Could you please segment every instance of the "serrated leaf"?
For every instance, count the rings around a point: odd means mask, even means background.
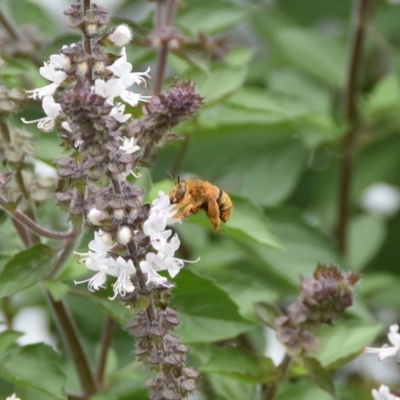
[[[18,386],[26,387],[38,390],[48,395],[52,395],[54,399],[66,400],[65,388],[64,390],[66,379],[60,367],[60,362],[59,358],[51,348],[43,344],[35,344],[23,347],[15,348],[0,357],[0,376]]]
[[[334,397],[335,397],[335,389],[333,380],[329,373],[321,364],[317,359],[310,357],[302,357],[303,362],[305,367],[309,374],[309,375],[314,382],[325,391]]]
[[[0,298],[5,297],[33,285],[43,279],[48,272],[54,254],[54,250],[47,246],[42,244],[37,244],[32,247],[17,254],[6,264],[0,274]]]
[[[174,290],[173,305],[178,309],[181,314],[181,322],[177,329],[177,331],[183,342],[187,343],[204,342],[211,342],[230,338],[252,329],[254,325],[243,318],[239,313],[237,307],[225,292],[220,289],[211,281],[203,277],[199,276],[185,268],[175,279],[176,286]]]

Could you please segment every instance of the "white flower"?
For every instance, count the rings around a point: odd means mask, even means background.
[[[125,108],[125,104],[119,104],[112,108],[112,109],[110,113],[110,116],[113,116],[115,120],[121,123],[125,123],[131,116],[131,114],[124,114]]]
[[[174,206],[170,204],[170,199],[164,192],[160,191],[157,199],[153,200],[148,218],[143,225],[143,232],[150,237],[150,241],[155,252],[150,252],[146,254],[146,259],[140,262],[140,266],[142,270],[147,276],[147,283],[154,283],[158,285],[170,286],[171,284],[163,277],[158,274],[159,271],[167,270],[171,278],[175,277],[183,267],[186,262],[197,262],[199,259],[192,261],[185,260],[175,257],[175,253],[178,249],[180,245],[180,241],[177,233],[171,237],[172,233],[171,229],[166,229],[167,225],[176,222],[172,217],[176,214],[177,210]]]
[[[52,82],[52,83],[46,86],[32,90],[26,91],[26,93],[31,93],[30,98],[42,98],[45,96],[49,96],[53,95],[56,90],[65,79],[66,79],[67,75],[64,71],[57,70],[55,64],[51,61],[47,61],[49,62],[44,62],[44,66],[39,69],[40,74],[48,80]]]
[[[364,192],[362,196],[361,205],[363,209],[372,214],[384,218],[388,218],[396,214],[399,209],[400,205],[400,190],[396,187],[391,185],[384,182],[377,182],[367,187]]]
[[[103,288],[108,275],[118,278],[113,286],[114,296],[109,299],[114,300],[118,294],[123,296],[127,293],[134,291],[134,287],[129,277],[135,273],[135,269],[132,260],[127,261],[120,257],[114,259],[108,255],[113,246],[112,244],[105,243],[103,237],[108,236],[101,231],[95,233],[95,239],[89,243],[89,253],[75,253],[82,257],[80,262],[84,261],[87,268],[97,272],[93,277],[82,281],[75,281],[75,284],[85,283],[88,282],[88,289],[93,292]]]
[[[125,88],[119,81],[119,79],[112,78],[107,81],[100,79],[95,79],[95,85],[94,89],[95,93],[107,99],[110,104],[113,104],[114,97],[120,96],[124,92]]]
[[[132,38],[132,34],[128,26],[122,24],[117,27],[112,34],[108,36],[108,39],[114,43],[116,45],[120,47],[124,46],[130,42]]]
[[[20,398],[16,397],[16,395],[14,392],[12,395],[6,398],[6,400],[21,400]]]
[[[390,326],[388,336],[389,340],[393,346],[391,347],[386,344],[379,348],[372,348],[368,347],[364,348],[364,352],[374,354],[378,354],[378,360],[381,361],[388,357],[393,357],[399,352],[400,348],[400,335],[398,332],[399,328],[400,327],[396,324]]]
[[[374,398],[374,400],[399,400],[400,398],[390,393],[390,391],[388,387],[384,385],[381,385],[378,391],[374,389],[372,390],[372,394]]]
[[[121,137],[120,139],[122,143],[122,144],[120,147],[121,150],[128,154],[131,154],[139,150],[140,148],[137,144],[136,146],[136,142],[135,138],[133,138]]]
[[[177,222],[177,220],[172,218],[177,212],[175,205],[171,204],[170,201],[169,196],[162,191],[158,192],[159,197],[153,200],[152,203],[152,207],[150,212],[162,212],[166,214],[167,218],[167,225],[171,225]]]
[[[71,63],[69,57],[68,57],[63,54],[54,54],[49,57],[52,64],[57,68],[63,70],[67,70],[71,68]]]
[[[104,243],[101,237],[101,230],[99,233],[95,232],[95,239],[89,243],[89,253],[74,253],[82,257],[79,262],[85,262],[86,267],[92,270],[98,272],[93,277],[82,281],[74,281],[75,284],[78,284],[88,282],[88,287],[89,291],[96,291],[105,286],[103,286],[106,281],[107,274],[111,273],[110,272],[110,262],[111,258],[108,256],[108,252],[111,250],[111,246]]]
[[[121,51],[121,56],[111,65],[107,67],[115,76],[119,78],[119,82],[125,89],[120,95],[121,99],[132,106],[136,106],[139,101],[146,101],[152,96],[146,96],[126,90],[136,83],[137,85],[144,84],[146,87],[146,81],[144,77],[151,78],[148,74],[150,67],[145,72],[141,73],[132,73],[133,65],[127,61],[125,46]]]
[[[34,123],[38,123],[37,125],[40,130],[47,132],[51,130],[54,126],[56,118],[60,115],[61,109],[61,105],[55,102],[53,97],[49,95],[44,97],[42,103],[42,107],[44,111],[47,116],[36,120],[28,121],[24,118],[21,118],[22,121],[27,124]]]
[[[114,300],[118,294],[124,296],[128,293],[132,293],[135,289],[130,279],[131,275],[135,274],[135,268],[132,260],[125,261],[122,257],[118,257],[116,260],[112,259],[111,264],[113,274],[110,274],[118,277],[117,280],[113,286],[114,296],[109,299]]]

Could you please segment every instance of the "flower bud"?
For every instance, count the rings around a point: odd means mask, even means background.
[[[120,228],[118,232],[118,240],[121,244],[125,245],[131,240],[132,236],[132,232],[130,228],[125,226],[121,228]]]
[[[108,217],[108,214],[104,211],[94,208],[90,210],[87,216],[88,221],[93,225],[97,226],[101,225],[101,221]]]
[[[132,34],[128,26],[124,25],[119,25],[114,31],[113,33],[108,36],[108,39],[117,46],[120,47],[124,46],[129,43],[132,39]]]

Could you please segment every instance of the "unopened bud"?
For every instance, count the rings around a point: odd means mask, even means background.
[[[87,216],[88,221],[93,225],[97,226],[101,225],[101,221],[108,217],[108,214],[104,211],[94,208],[90,210]]]
[[[131,240],[132,236],[132,232],[130,228],[125,226],[118,230],[118,240],[121,244],[125,245]]]
[[[113,33],[108,36],[108,39],[117,46],[121,47],[124,46],[129,43],[132,39],[132,34],[128,26],[124,25],[119,25],[114,31]]]

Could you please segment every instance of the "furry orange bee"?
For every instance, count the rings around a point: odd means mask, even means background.
[[[171,190],[169,196],[171,204],[175,204],[178,209],[178,213],[174,217],[180,219],[196,213],[200,210],[204,210],[213,225],[215,232],[219,231],[220,222],[227,222],[231,217],[233,210],[233,204],[228,194],[218,187],[207,181],[195,178],[191,178],[180,181],[178,177],[178,180]]]

